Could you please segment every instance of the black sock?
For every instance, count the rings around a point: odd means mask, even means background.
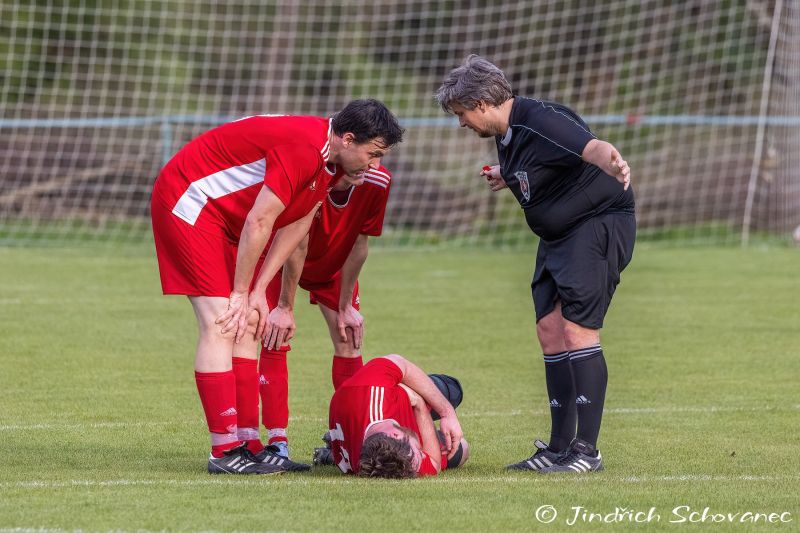
[[[598,344],[570,352],[570,357],[575,383],[578,426],[577,430],[577,437],[593,446],[596,446],[601,424],[608,377],[607,368],[601,346]]]
[[[551,415],[551,433],[548,448],[553,451],[560,452],[567,448],[575,436],[576,432],[577,411],[575,401],[576,396],[572,370],[568,351],[555,354],[544,355],[546,379]]]

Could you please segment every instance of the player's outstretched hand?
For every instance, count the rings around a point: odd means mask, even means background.
[[[293,310],[279,305],[269,313],[266,327],[266,331],[263,335],[263,346],[269,350],[276,350],[280,347],[287,344],[293,338],[296,331],[296,324],[294,319]]]
[[[215,320],[215,324],[223,324],[221,331],[223,335],[234,331],[237,344],[246,331],[248,306],[248,297],[247,293],[233,291],[230,295],[227,310]]]
[[[630,185],[630,169],[627,162],[624,160],[616,149],[612,147],[611,156],[611,168],[613,175],[619,182],[623,184],[624,190],[627,190]]]
[[[445,448],[448,453],[448,458],[451,458],[457,451],[463,435],[461,427],[454,410],[451,414],[442,417],[440,421],[440,430],[444,436],[444,441]]]
[[[350,328],[353,335],[353,344],[355,349],[360,349],[363,341],[364,331],[364,319],[360,312],[351,305],[346,306],[348,307],[339,310],[337,320],[341,343],[347,341],[347,329]]]
[[[485,176],[491,191],[495,192],[507,187],[507,186],[500,173],[500,165],[490,166],[487,165],[483,167],[480,173],[481,176]]]

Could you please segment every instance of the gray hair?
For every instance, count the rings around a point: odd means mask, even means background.
[[[513,97],[511,86],[500,69],[489,61],[477,55],[473,54],[468,56],[464,63],[449,73],[435,94],[435,98],[444,111],[451,112],[453,103],[457,103],[470,110],[475,108],[480,100],[494,106],[498,106]]]

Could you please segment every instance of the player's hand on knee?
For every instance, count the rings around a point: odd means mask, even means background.
[[[215,320],[215,324],[223,324],[220,332],[224,335],[232,332],[236,338],[237,343],[245,332],[248,302],[248,294],[234,291],[230,295],[227,310]]]
[[[253,312],[256,316],[256,321],[254,335],[255,339],[260,339],[266,326],[266,320],[269,310],[266,299],[266,293],[251,292],[248,297],[248,313],[247,317],[249,320],[253,320]],[[248,325],[247,321],[245,327],[249,326]]]
[[[279,305],[269,313],[265,326],[265,331],[262,337],[264,346],[269,350],[275,350],[282,346],[287,344],[294,336],[296,329],[296,324],[294,319],[293,310]]]
[[[363,341],[364,331],[364,319],[360,312],[351,305],[339,310],[337,321],[341,342],[348,342],[347,329],[351,328],[353,339],[353,345],[355,349],[360,349]]]

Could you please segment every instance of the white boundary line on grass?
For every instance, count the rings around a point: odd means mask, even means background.
[[[676,406],[629,408],[625,407],[603,409],[605,414],[621,414],[686,413],[749,412],[772,412],[800,410],[800,404],[791,406],[734,407],[730,406],[702,406],[686,407]],[[474,417],[506,417],[528,415],[542,415],[549,414],[549,410],[540,409],[530,410],[518,410],[502,411],[470,412],[459,413],[459,418]]]
[[[615,482],[635,484],[673,482],[771,482],[800,480],[800,476],[773,476],[739,475],[735,476],[692,474],[656,476],[613,476],[603,475],[581,476],[546,476],[534,473],[526,475],[486,476],[441,476],[426,478],[417,482],[428,484],[452,484],[475,483],[484,484],[488,482],[519,483],[588,482],[597,481],[602,483]],[[4,483],[0,484],[0,489],[22,488],[27,489],[40,489],[94,487],[177,486],[241,486],[244,477],[233,476],[223,478],[179,480],[172,479],[154,480],[136,480],[122,479],[112,480],[24,481]],[[248,481],[297,485],[334,485],[343,486],[364,481],[349,476],[317,478],[287,474],[276,476],[246,476]]]
[[[18,424],[0,425],[0,431],[53,430],[86,429],[103,429],[192,425],[203,422],[200,420],[183,420],[179,421],[143,422],[107,422],[85,423],[56,423]],[[800,410],[800,405],[785,406],[741,407],[713,406],[682,407],[678,406],[629,408],[623,407],[605,409],[604,414],[618,414],[627,415],[668,413],[713,413],[736,412],[769,412],[792,411]],[[512,410],[508,411],[466,411],[458,415],[462,418],[485,418],[510,417],[528,415],[546,415],[549,411],[543,410]],[[295,422],[327,423],[327,418],[317,417],[293,416],[289,420]]]

